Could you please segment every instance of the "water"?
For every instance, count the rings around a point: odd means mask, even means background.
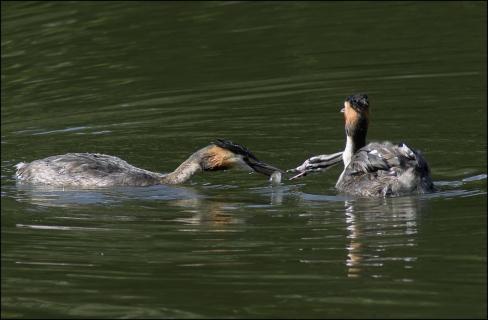
[[[262,3],[219,2],[185,3],[92,3],[2,2],[2,74],[1,143],[2,318],[46,317],[205,317],[285,318],[308,317],[486,317],[486,170],[486,2],[434,3],[397,2]],[[154,171],[169,172],[190,154],[217,138],[226,138],[247,146],[262,160],[284,169],[293,168],[312,155],[339,152],[345,143],[339,106],[345,97],[358,91],[369,94],[373,116],[367,139],[403,141],[421,150],[429,162],[439,193],[389,199],[356,199],[338,195],[333,187],[341,168],[272,186],[265,177],[240,171],[205,172],[183,185],[79,191],[16,185],[12,177],[16,163],[69,152],[99,152],[118,156],[137,166]]]

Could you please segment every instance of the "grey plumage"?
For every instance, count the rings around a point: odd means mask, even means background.
[[[435,191],[428,164],[420,152],[409,147],[403,143],[395,145],[390,142],[366,144],[366,138],[369,122],[369,102],[366,94],[356,94],[345,98],[344,106],[341,110],[344,114],[346,145],[343,152],[334,154],[334,158],[327,154],[310,158],[301,165],[288,171],[298,173],[290,179],[306,176],[308,172],[318,172],[336,163],[335,155],[342,154],[342,159],[345,167],[335,186],[340,192],[357,196],[371,197],[386,196],[394,196],[425,193]]]
[[[97,153],[93,154],[89,153],[68,153],[68,154],[52,156],[27,163],[21,163],[17,165],[16,177],[18,181],[37,184],[44,184],[62,186],[99,187],[132,185],[143,186],[152,185],[160,183],[164,175],[138,168],[117,157]]]
[[[416,193],[420,194],[434,191],[434,187],[430,174],[430,170],[427,163],[419,151],[410,148],[405,144],[394,145],[390,142],[382,143],[371,143],[358,150],[353,156],[350,162],[337,182],[336,187],[339,191],[361,196],[395,196]]]
[[[20,163],[16,165],[17,170],[15,176],[18,182],[24,183],[41,184],[64,187],[100,187],[123,186],[146,186],[160,184],[176,184],[185,182],[194,174],[201,171],[209,171],[229,169],[235,167],[240,167],[270,176],[276,171],[282,171],[259,160],[246,148],[228,141],[219,139],[218,141],[197,151],[184,161],[173,171],[167,174],[162,174],[138,168],[117,157],[95,153],[71,153],[49,157],[27,163]]]

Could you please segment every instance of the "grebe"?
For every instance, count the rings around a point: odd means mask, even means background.
[[[161,184],[178,184],[187,181],[191,176],[200,171],[210,171],[227,169],[239,167],[257,172],[273,178],[277,173],[281,175],[281,170],[260,161],[246,148],[227,140],[217,139],[215,142],[197,151],[177,167],[173,172],[166,174],[157,173],[134,167],[118,157],[95,153],[71,153],[53,156],[27,163],[22,162],[16,165],[17,170],[15,176],[19,182],[37,184],[43,184],[66,187],[101,187],[124,186],[145,186]]]
[[[328,155],[322,155],[310,158],[298,167],[289,171],[299,173],[290,179],[306,175],[309,172],[322,171],[340,162],[342,157],[344,165],[344,170],[341,174],[335,186],[340,192],[358,196],[370,197],[381,196],[395,196],[416,193],[420,194],[435,191],[428,164],[419,151],[410,148],[404,143],[395,145],[390,142],[379,143],[375,142],[366,145],[366,137],[369,121],[369,104],[367,95],[357,94],[347,97],[341,110],[344,114],[346,139],[346,146],[344,151]]]

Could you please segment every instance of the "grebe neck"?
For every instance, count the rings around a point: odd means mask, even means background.
[[[345,149],[343,155],[344,168],[346,168],[350,162],[352,157],[358,150],[366,145],[366,130],[359,130],[361,131],[356,131],[354,135],[353,136],[347,135],[346,136],[346,144]]]
[[[182,183],[190,179],[193,175],[202,170],[202,168],[199,159],[194,155],[193,155],[182,163],[172,172],[165,175],[161,178],[161,183],[166,184],[177,184]]]

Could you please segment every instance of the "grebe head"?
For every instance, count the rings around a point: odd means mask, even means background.
[[[349,164],[352,156],[356,151],[366,145],[366,138],[369,120],[369,104],[367,94],[356,94],[347,97],[344,102],[344,106],[341,110],[344,114],[346,138],[346,145],[343,156],[345,167]]]
[[[365,94],[357,94],[349,96],[348,96],[345,101],[349,103],[350,107],[359,113],[368,112],[369,106],[368,96]]]
[[[344,102],[344,106],[341,110],[344,114],[345,126],[346,134],[350,137],[354,137],[357,135],[364,135],[365,139],[369,121],[369,103],[368,98],[366,94],[356,94],[347,97]]]
[[[207,147],[201,150],[200,160],[200,164],[203,170],[208,171],[222,170],[234,168],[242,168],[255,171],[270,177],[276,171],[281,172],[283,171],[259,160],[246,148],[227,140],[218,139]]]

